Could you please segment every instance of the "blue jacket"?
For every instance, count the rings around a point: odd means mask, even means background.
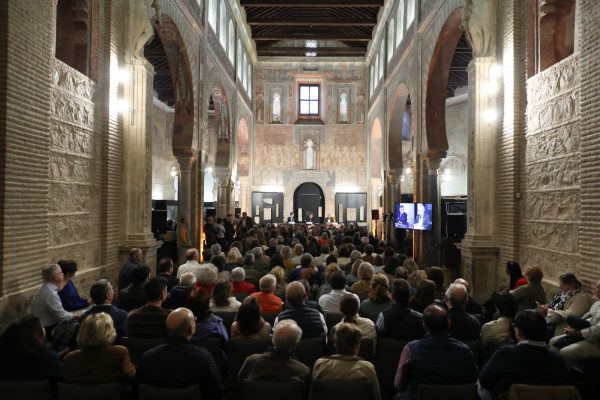
[[[63,307],[66,311],[73,311],[85,308],[89,306],[89,304],[87,300],[80,297],[76,288],[72,280],[69,280],[62,290],[58,292],[59,297],[60,297]]]

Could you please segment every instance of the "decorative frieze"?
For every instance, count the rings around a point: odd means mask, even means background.
[[[525,159],[527,163],[548,159],[578,152],[580,140],[579,131],[580,127],[578,123],[562,126],[542,134],[527,137],[527,142]]]
[[[554,102],[554,97],[561,94],[579,89],[580,82],[579,65],[579,59],[578,55],[574,55],[552,66],[528,79],[527,84],[527,89],[528,103],[538,105],[543,103]]]
[[[580,192],[577,190],[561,191],[529,192],[524,196],[525,206],[525,218],[539,220],[571,221],[579,221],[580,215]]]
[[[546,248],[552,250],[559,250],[567,252],[577,252],[578,244],[578,235],[576,223],[563,224],[549,223],[540,223],[536,222],[526,224],[526,231],[527,243],[536,247]]]
[[[93,144],[93,132],[74,125],[65,124],[53,119],[51,122],[51,149],[57,151],[62,151],[89,156],[93,156],[94,152]]]
[[[544,163],[533,164],[526,167],[527,183],[528,190],[551,189],[557,189],[567,187],[571,187],[579,185],[579,157],[575,156],[551,161]]]

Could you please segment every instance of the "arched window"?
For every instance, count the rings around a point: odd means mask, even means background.
[[[218,31],[217,30],[217,6],[216,1],[218,0],[208,0],[208,22],[211,27],[212,27],[214,32]]]
[[[227,43],[227,13],[225,1],[221,1],[219,25],[219,39],[223,48],[226,49]]]
[[[310,170],[318,169],[319,159],[319,148],[318,144],[314,138],[309,137],[304,140],[302,147],[303,165],[303,169]]]
[[[237,49],[236,66],[237,75],[240,80],[242,79],[242,68],[241,70],[242,61],[241,42],[238,38],[237,43]]]
[[[235,37],[234,26],[232,21],[230,18],[229,23],[229,27],[228,48],[228,56],[231,62],[233,63],[235,55]]]
[[[252,73],[251,64],[249,61],[247,68],[247,86],[246,88],[248,95],[251,95],[251,87]]]
[[[395,23],[394,18],[393,19],[392,17],[388,23],[387,46],[387,57],[388,63],[391,58],[394,52],[394,48],[395,40],[394,33]]]
[[[90,1],[59,0],[57,4],[56,19],[56,36],[55,57],[83,74],[90,76],[90,46],[91,42],[90,27],[91,22],[90,5]]]
[[[340,95],[339,100],[339,115],[338,122],[341,123],[348,123],[348,96],[346,92],[342,92]]]
[[[275,91],[272,95],[272,105],[271,103],[272,111],[272,123],[281,123],[281,97],[279,92]]]
[[[415,15],[415,0],[407,0],[407,16],[406,20],[407,20],[406,25],[407,29],[410,26],[414,19]]]
[[[396,30],[396,47],[399,45],[402,40],[404,33],[404,2],[403,0],[399,2],[398,6],[396,22],[397,23]]]

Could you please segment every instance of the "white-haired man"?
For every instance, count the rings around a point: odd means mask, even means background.
[[[42,268],[42,277],[44,282],[33,297],[32,306],[32,313],[40,319],[43,326],[49,335],[54,327],[63,321],[68,321],[74,318],[74,315],[63,308],[58,292],[65,286],[62,270],[58,264],[48,264]]]
[[[231,272],[230,278],[232,282],[232,293],[241,293],[250,294],[256,291],[255,285],[246,281],[245,280],[245,272],[244,268],[240,267],[235,267]]]
[[[258,302],[260,307],[261,313],[277,313],[281,312],[283,303],[281,299],[273,293],[275,289],[276,281],[276,277],[271,274],[267,274],[261,278],[259,282],[260,292],[256,292],[249,295],[256,298]]]

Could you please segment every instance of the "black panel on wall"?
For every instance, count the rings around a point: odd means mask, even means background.
[[[349,224],[367,221],[367,213],[371,212],[367,208],[367,193],[335,193],[335,205],[336,221],[341,222],[347,225]],[[356,211],[356,221],[348,221],[348,208],[354,208]],[[340,215],[340,203],[343,207],[343,215]],[[363,214],[361,219],[360,211],[361,205],[363,208]]]
[[[267,192],[252,192],[252,208],[248,213],[254,221],[257,221],[255,217],[259,217],[258,222],[261,223],[281,223],[284,221],[283,217],[283,193]],[[270,209],[271,219],[267,220],[264,219],[265,213],[264,209]],[[258,208],[258,214],[257,211],[257,206]]]

